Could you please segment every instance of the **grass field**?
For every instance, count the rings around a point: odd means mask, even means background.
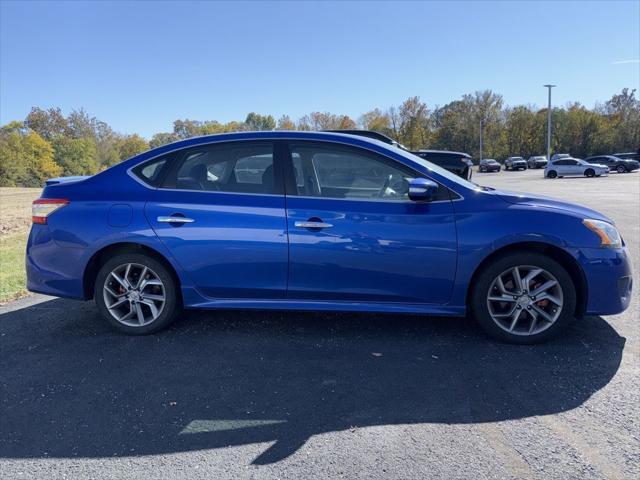
[[[24,261],[25,248],[31,221],[31,202],[39,196],[41,189],[37,188],[0,188],[0,303],[8,301],[26,295]]]

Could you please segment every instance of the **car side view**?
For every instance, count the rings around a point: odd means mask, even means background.
[[[589,163],[595,163],[607,166],[610,171],[615,171],[618,173],[628,173],[640,169],[640,162],[632,159],[624,159],[611,155],[602,155],[598,156],[594,156],[586,158],[585,161]]]
[[[609,174],[609,169],[606,165],[594,163],[590,163],[581,159],[561,157],[560,159],[549,162],[545,168],[544,175],[547,178],[561,178],[567,176],[574,176],[597,177]]]
[[[612,221],[596,211],[561,201],[481,187],[405,151],[374,139],[339,133],[273,131],[236,133],[192,138],[145,152],[93,176],[50,179],[33,207],[33,223],[28,242],[26,263],[29,291],[83,300],[94,299],[101,314],[111,325],[128,334],[147,334],[159,331],[177,318],[182,309],[274,309],[390,312],[458,316],[469,314],[492,336],[511,343],[536,343],[559,333],[575,316],[619,313],[628,307],[633,282],[626,249]]]

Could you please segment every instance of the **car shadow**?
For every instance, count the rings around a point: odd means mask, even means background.
[[[57,299],[0,315],[0,458],[136,456],[216,448],[262,442],[272,443],[253,463],[274,463],[292,454],[313,435],[365,426],[416,423],[462,424],[499,421],[562,412],[578,407],[613,378],[620,365],[625,339],[600,317],[589,317],[576,322],[562,338],[540,346],[513,346],[491,342],[469,320],[400,315],[245,311],[189,312],[168,331],[148,337],[129,337],[113,332],[99,317],[93,304]]]

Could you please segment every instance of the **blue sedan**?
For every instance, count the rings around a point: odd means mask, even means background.
[[[536,343],[555,335],[576,316],[621,313],[630,303],[632,279],[627,252],[612,220],[595,211],[562,201],[480,187],[405,151],[375,140],[346,134],[313,132],[247,132],[192,138],[145,152],[91,177],[67,177],[49,180],[40,199],[35,201],[26,262],[29,290],[50,295],[95,301],[103,317],[113,326],[129,334],[150,334],[165,327],[178,317],[182,309],[277,309],[391,312],[455,316],[472,315],[491,336],[511,343]]]

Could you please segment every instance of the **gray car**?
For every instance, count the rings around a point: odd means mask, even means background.
[[[609,174],[609,168],[605,165],[587,162],[583,159],[571,158],[561,158],[558,160],[553,160],[545,166],[544,177],[552,179],[567,176],[580,176],[591,177],[605,175]]]
[[[513,156],[507,158],[504,163],[505,167],[505,170],[521,170],[519,169],[526,170],[527,168],[527,163],[525,159],[521,157],[517,156]]]
[[[532,156],[527,160],[527,164],[528,168],[533,169],[542,168],[546,167],[547,163],[548,163],[547,158],[546,156]]]

